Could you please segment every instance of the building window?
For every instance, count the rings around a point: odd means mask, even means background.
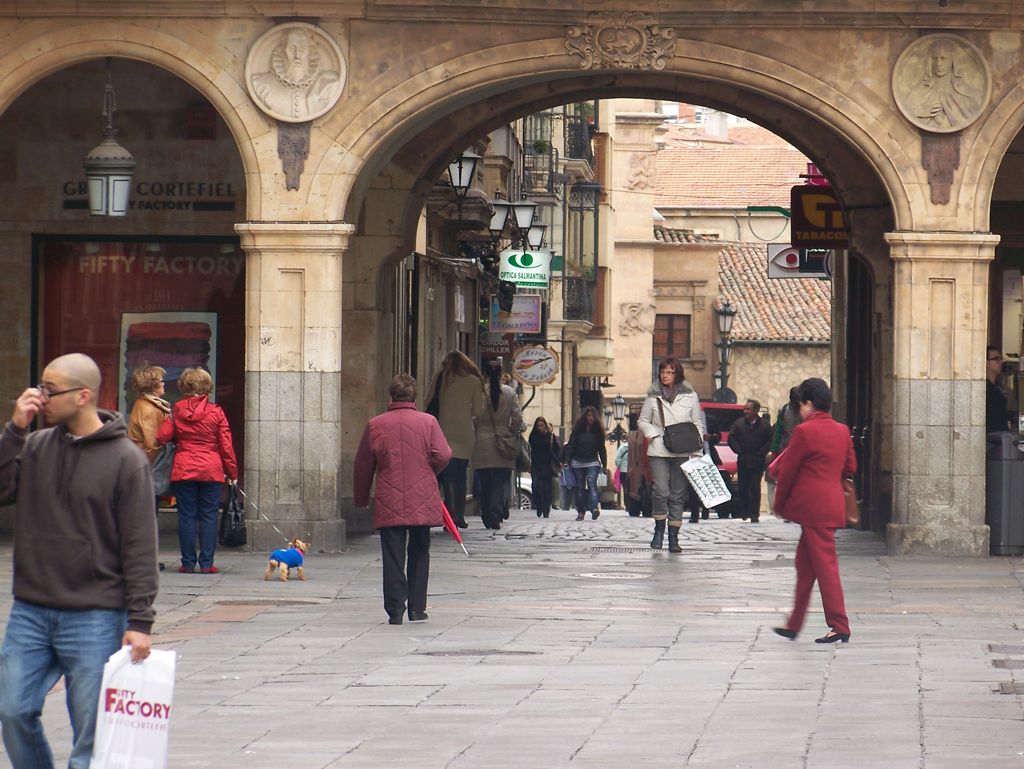
[[[656,317],[653,341],[653,360],[652,364],[655,377],[657,377],[657,370],[661,360],[668,357],[675,357],[681,360],[690,359],[691,351],[691,315],[659,314]]]

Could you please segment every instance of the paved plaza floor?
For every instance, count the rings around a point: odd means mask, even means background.
[[[960,559],[889,558],[875,534],[849,531],[839,533],[840,562],[854,637],[848,645],[817,645],[812,640],[826,631],[816,594],[804,633],[793,643],[771,633],[790,603],[797,527],[771,518],[756,525],[713,519],[682,528],[683,555],[649,551],[651,522],[613,511],[577,524],[574,514],[555,510],[549,520],[516,510],[500,531],[484,530],[477,519],[465,533],[469,558],[442,532],[433,536],[428,622],[389,626],[382,606],[380,549],[376,537],[354,538],[345,553],[309,555],[306,582],[263,582],[266,554],[221,551],[216,576],[162,573],[155,644],[180,653],[171,729],[169,766],[175,769],[377,769],[519,769],[669,767],[700,769],[999,769],[1024,767],[1024,710],[1016,681],[1024,667],[1024,564],[1018,558]],[[43,715],[60,766],[65,764],[71,736],[61,691],[52,692]],[[0,582],[10,585],[10,542],[0,545]],[[173,562],[174,539],[165,539],[162,556]],[[0,606],[5,623],[10,597],[4,594]]]

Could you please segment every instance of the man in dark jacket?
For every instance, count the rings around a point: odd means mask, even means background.
[[[22,393],[15,403],[13,415],[0,436],[0,499],[16,498],[13,602],[0,656],[0,717],[6,749],[14,769],[52,766],[52,755],[39,718],[46,694],[63,674],[74,736],[69,768],[85,769],[90,765],[103,669],[109,656],[128,644],[133,663],[148,658],[158,581],[156,520],[152,512],[154,494],[151,467],[144,453],[127,436],[127,427],[119,414],[96,409],[101,377],[96,363],[86,355],[72,354],[57,358],[44,369],[41,384]],[[28,429],[39,412],[52,427],[29,434]]]
[[[738,480],[738,498],[737,502],[742,518],[755,523],[759,521],[761,481],[766,467],[766,458],[773,436],[769,420],[759,415],[760,403],[755,400],[748,400],[743,410],[743,416],[734,423],[730,429],[728,443],[737,456]]]

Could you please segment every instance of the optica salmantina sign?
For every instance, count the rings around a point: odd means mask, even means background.
[[[535,288],[548,289],[550,280],[550,272],[551,252],[544,249],[539,249],[535,251],[523,251],[507,249],[500,253],[499,272],[499,279],[508,281],[525,288]]]

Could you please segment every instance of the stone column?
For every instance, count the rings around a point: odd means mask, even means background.
[[[958,555],[983,556],[989,553],[989,530],[985,522],[985,350],[987,342],[988,272],[999,236],[975,233],[896,232],[886,234],[894,264],[894,327],[893,436],[894,480],[893,521],[887,528],[888,549],[893,554]]]
[[[252,523],[250,543],[255,550],[269,550],[282,545],[282,537],[309,537],[314,550],[338,550],[345,544],[345,523],[339,513],[338,494],[340,409],[342,255],[355,228],[339,222],[249,222],[235,225],[246,253],[246,442],[244,476],[245,489],[262,514]]]

